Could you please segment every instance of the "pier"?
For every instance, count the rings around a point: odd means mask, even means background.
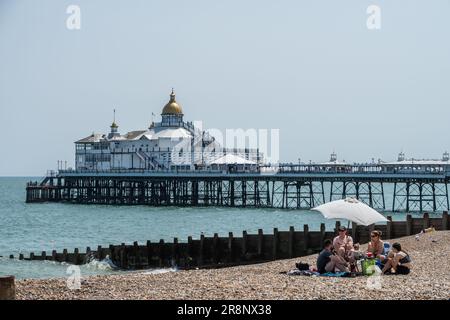
[[[51,172],[40,182],[27,183],[26,198],[27,203],[42,202],[63,202],[88,204],[139,205],[162,206],[215,206],[296,209],[308,209],[329,201],[349,197],[354,197],[376,209],[408,212],[441,211],[450,210],[448,188],[450,177],[450,165],[444,162],[420,161],[405,161],[388,164],[383,163],[363,164],[284,164],[277,166],[264,165],[248,168],[229,165],[221,170],[204,169],[186,170],[113,169],[107,170],[62,170]],[[386,201],[386,185],[392,185],[391,204]]]
[[[169,100],[162,109],[160,122],[152,121],[148,129],[131,131],[124,134],[120,133],[115,114],[108,134],[94,133],[75,142],[75,169],[52,171],[40,182],[30,182],[27,186],[26,199],[27,203],[40,202],[62,202],[92,204],[171,206],[215,206],[296,209],[309,209],[329,201],[349,197],[354,197],[376,209],[396,211],[432,211],[449,210],[448,184],[450,177],[450,154],[446,151],[440,160],[423,160],[407,159],[402,151],[395,162],[376,162],[362,164],[339,162],[336,153],[332,153],[328,162],[316,164],[312,163],[284,164],[271,165],[259,145],[229,148],[221,141],[204,130],[201,125],[184,121],[184,112],[172,89]],[[393,185],[392,203],[386,203],[386,184]],[[235,132],[231,140],[255,140],[243,133]]]

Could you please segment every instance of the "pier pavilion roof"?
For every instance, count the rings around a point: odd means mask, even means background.
[[[89,143],[100,142],[100,141],[105,139],[105,135],[104,134],[100,134],[92,133],[91,135],[85,138],[79,140],[74,143]]]
[[[89,136],[79,140],[75,142],[80,144],[85,143],[94,143],[104,141],[134,141],[142,139],[154,140],[163,139],[177,139],[192,138],[192,134],[187,130],[183,128],[168,128],[161,127],[157,128],[153,128],[149,130],[143,130],[131,131],[123,135],[115,136],[108,139],[105,134],[96,134],[94,133]]]
[[[226,155],[212,162],[211,164],[257,164],[254,162],[235,155],[231,154],[226,154]]]
[[[115,140],[124,140],[133,141],[143,139],[152,140],[156,140],[162,138],[176,139],[183,138],[191,138],[192,134],[187,130],[183,128],[163,128],[159,127],[161,128],[156,128],[148,130],[133,131],[128,133]]]
[[[124,140],[137,140],[141,138],[147,131],[148,130],[138,130],[136,131],[132,131],[127,133],[123,136]]]
[[[158,128],[152,130],[147,134],[145,136],[150,139],[170,138],[171,139],[187,138],[191,138],[192,134],[187,130],[183,128]]]

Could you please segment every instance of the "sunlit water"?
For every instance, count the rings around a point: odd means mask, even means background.
[[[61,204],[25,204],[25,186],[27,181],[37,178],[0,178],[0,257],[0,275],[12,274],[19,278],[35,278],[66,277],[67,265],[51,262],[26,261],[10,260],[8,255],[13,254],[17,257],[19,253],[29,254],[31,252],[39,253],[45,250],[49,255],[53,249],[60,251],[65,248],[71,251],[78,247],[82,253],[88,246],[94,249],[99,245],[106,247],[110,244],[131,243],[136,240],[144,244],[147,240],[156,241],[163,239],[170,242],[175,237],[186,242],[188,235],[198,239],[202,231],[207,237],[217,233],[224,236],[231,232],[238,236],[245,230],[249,233],[256,233],[260,228],[266,233],[271,233],[275,227],[281,230],[288,230],[291,225],[301,231],[304,224],[308,224],[310,230],[318,230],[321,223],[325,223],[328,229],[334,228],[335,222],[324,219],[320,213],[304,210],[253,209],[229,208],[193,208],[134,206],[116,206]],[[99,261],[80,267],[83,275],[117,272]],[[404,219],[404,214],[395,214],[394,219]]]

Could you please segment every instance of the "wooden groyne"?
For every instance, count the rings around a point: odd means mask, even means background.
[[[47,260],[59,262],[65,262],[77,265],[85,264],[93,259],[103,260],[108,256],[117,267],[126,270],[134,270],[177,266],[182,269],[201,268],[214,268],[245,264],[257,263],[303,256],[319,252],[325,239],[332,239],[336,234],[341,222],[337,221],[334,230],[327,231],[322,223],[319,231],[310,231],[308,225],[304,225],[303,230],[299,231],[291,227],[286,231],[279,231],[276,227],[271,234],[264,234],[261,228],[257,234],[248,234],[245,230],[240,237],[235,237],[231,232],[224,238],[215,233],[213,237],[206,237],[202,234],[198,240],[188,236],[187,242],[181,242],[175,237],[172,242],[166,242],[162,239],[158,242],[147,241],[145,245],[134,242],[131,246],[124,243],[118,245],[111,245],[106,248],[99,246],[94,250],[88,247],[84,253],[75,248],[72,253],[65,249],[61,252],[53,251],[49,254],[44,250],[39,256],[31,252],[28,258],[21,254],[17,257],[21,260]],[[383,234],[382,238],[387,240],[412,235],[432,226],[437,230],[450,230],[449,213],[445,211],[440,218],[432,218],[428,213],[424,213],[422,218],[413,218],[408,214],[405,221],[392,221],[391,216],[385,225],[358,226],[354,223],[349,231],[355,242],[364,243],[369,242],[371,230],[380,230]],[[9,257],[14,259],[13,254]]]
[[[14,276],[0,276],[0,300],[15,300],[16,295],[15,278]]]

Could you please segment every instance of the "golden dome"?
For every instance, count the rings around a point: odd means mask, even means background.
[[[162,112],[163,116],[165,114],[183,114],[183,112],[181,106],[176,102],[175,98],[175,94],[173,90],[173,88],[170,96],[170,100],[164,107]]]

